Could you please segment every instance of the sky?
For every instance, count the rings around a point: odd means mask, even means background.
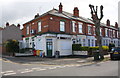
[[[101,4],[102,5],[104,6],[103,12],[104,16],[102,20],[100,20],[104,23],[106,23],[106,20],[109,19],[111,23],[111,25],[115,25],[115,22],[118,22],[118,3],[120,0],[0,0],[0,26],[3,27],[4,27],[6,22],[10,22],[8,23],[17,25],[19,23],[21,26],[22,29],[22,25],[35,17],[33,16],[36,15],[38,12],[40,15],[54,8],[57,9],[58,9],[58,7],[60,3],[61,2],[63,6],[63,11],[70,12],[68,13],[73,13],[73,11],[74,7],[78,7],[79,11],[79,15],[83,17],[90,18],[91,18],[90,10],[89,5],[90,4],[94,4],[92,5],[98,6],[98,12]]]

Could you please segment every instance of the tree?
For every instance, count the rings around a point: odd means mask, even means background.
[[[14,54],[15,52],[19,52],[19,42],[17,40],[13,40],[9,39],[11,40],[7,40],[4,44],[5,47],[7,52],[12,53]]]
[[[95,25],[95,30],[97,42],[97,46],[99,46],[100,59],[104,59],[104,56],[102,48],[102,37],[100,35],[100,22],[102,19],[104,15],[103,14],[103,6],[101,4],[100,9],[100,18],[99,18],[97,13],[98,9],[98,6],[96,6],[96,10],[93,4],[92,6],[91,3],[89,6],[91,10],[91,13],[92,17],[90,18],[92,18]]]

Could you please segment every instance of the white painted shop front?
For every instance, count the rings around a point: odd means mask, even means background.
[[[54,56],[56,51],[59,51],[60,52],[60,56],[71,55],[72,53],[72,40],[70,35],[65,35],[57,34],[59,35],[48,34],[44,34],[44,35],[33,37],[29,37],[28,39],[24,39],[22,40],[26,41],[26,47],[33,48],[33,47],[37,50],[43,50],[41,51],[45,52],[45,56],[52,57],[50,56]]]

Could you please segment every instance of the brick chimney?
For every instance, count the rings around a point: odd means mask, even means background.
[[[107,19],[106,24],[108,26],[110,26],[110,21],[111,20]]]
[[[119,23],[115,22],[115,28],[118,28],[118,24]]]
[[[6,22],[6,27],[9,26],[9,22]]]
[[[19,24],[16,26],[20,28],[20,24]]]
[[[59,8],[59,13],[62,13],[62,6],[63,8],[62,3],[60,3]]]
[[[75,17],[79,17],[79,12],[78,7],[75,7],[73,11],[73,13]]]

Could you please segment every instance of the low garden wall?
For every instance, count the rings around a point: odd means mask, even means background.
[[[88,51],[73,51],[74,55],[88,55]]]
[[[73,55],[82,55],[93,56],[93,52],[100,49],[99,48],[98,46],[94,47],[90,47],[82,46],[79,44],[73,44],[72,47]],[[107,46],[102,46],[104,55],[108,54],[109,47]]]

